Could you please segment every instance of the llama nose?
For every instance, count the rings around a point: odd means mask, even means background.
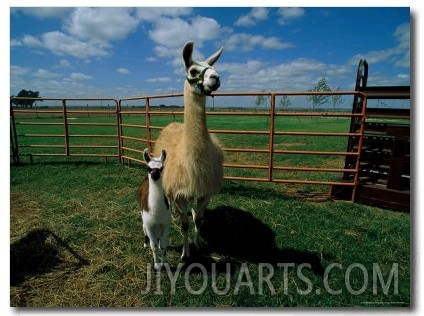
[[[154,168],[151,173],[151,176],[152,180],[157,181],[160,177],[161,173],[159,169],[155,168]]]
[[[209,78],[216,80],[215,81],[215,82],[213,86],[211,87],[213,90],[217,90],[220,86],[220,81],[219,76],[213,75]]]

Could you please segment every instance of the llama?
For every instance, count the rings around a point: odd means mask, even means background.
[[[144,247],[148,247],[149,242],[153,253],[154,263],[154,268],[159,271],[163,266],[167,264],[166,253],[168,242],[168,236],[171,223],[171,213],[168,201],[164,194],[161,175],[164,168],[164,163],[166,156],[166,151],[162,150],[160,157],[156,158],[150,156],[146,148],[143,153],[143,158],[147,165],[148,174],[138,188],[138,200],[140,205],[143,224],[144,238]],[[159,246],[161,251],[159,257]]]
[[[201,63],[192,59],[193,42],[188,42],[184,47],[182,52],[185,69],[187,73],[184,88],[184,123],[171,123],[162,130],[155,144],[155,151],[164,148],[169,154],[163,174],[163,185],[165,194],[175,205],[181,217],[181,228],[183,235],[184,243],[181,257],[185,258],[190,256],[188,240],[188,230],[189,226],[186,208],[189,202],[193,201],[197,202],[196,209],[191,210],[195,226],[195,245],[198,249],[206,243],[200,235],[200,228],[206,207],[212,196],[219,192],[223,181],[223,152],[219,143],[215,137],[209,134],[206,122],[206,115],[205,111],[206,97],[219,88],[220,84],[219,75],[212,67],[221,55],[223,47]]]

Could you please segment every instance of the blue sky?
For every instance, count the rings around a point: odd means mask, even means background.
[[[224,45],[224,51],[216,65],[221,77],[221,91],[306,91],[315,85],[320,78],[326,78],[333,89],[353,90],[358,62],[362,58],[366,58],[369,64],[369,85],[410,85],[410,7],[374,8],[299,7],[295,8],[226,7],[122,8],[85,7],[73,8],[35,8],[10,8],[10,94],[15,95],[22,89],[37,91],[44,97],[109,97],[118,99],[132,96],[181,92],[185,76],[182,65],[181,50],[185,42],[191,40],[195,42],[195,60],[207,57]]]

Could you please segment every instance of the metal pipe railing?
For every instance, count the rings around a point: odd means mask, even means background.
[[[267,173],[265,177],[250,176],[237,176],[225,174],[226,179],[253,181],[264,181],[289,184],[296,183],[301,184],[354,186],[352,198],[353,199],[358,181],[358,172],[366,111],[366,96],[360,92],[344,91],[335,92],[226,92],[214,93],[212,97],[269,96],[269,110],[222,110],[206,111],[206,116],[230,116],[239,117],[258,116],[268,118],[268,128],[263,130],[221,129],[211,128],[209,132],[224,135],[237,135],[241,137],[264,136],[264,148],[223,147],[224,152],[229,154],[244,153],[264,155],[264,164],[251,163],[247,164],[241,161],[225,162],[225,170],[238,169],[261,170]],[[152,118],[156,116],[181,116],[185,113],[181,110],[159,110],[151,105],[151,100],[180,97],[184,94],[174,94],[156,95],[125,98],[119,100],[96,98],[85,99],[73,98],[37,98],[36,101],[57,101],[61,103],[61,109],[21,109],[13,108],[11,99],[11,116],[12,122],[11,132],[16,134],[16,140],[30,136],[34,138],[57,137],[63,139],[64,144],[27,144],[17,145],[13,152],[14,157],[19,158],[19,148],[47,148],[65,149],[64,153],[33,152],[28,154],[35,156],[79,156],[118,157],[120,162],[131,161],[142,164],[142,147],[134,144],[142,142],[151,150],[154,143],[153,135],[165,127],[153,124]],[[364,101],[362,113],[294,111],[282,111],[276,109],[276,97],[281,96],[306,96],[319,95],[361,95]],[[344,151],[308,150],[292,150],[275,148],[275,140],[277,136],[326,137],[355,137],[360,139],[357,151],[348,152]],[[359,132],[349,132],[325,131],[319,132],[301,130],[301,125],[298,131],[286,130],[278,124],[278,129],[276,117],[323,117],[358,118],[362,123]],[[276,159],[276,155],[312,155],[335,156],[351,156],[356,158],[356,165],[353,169],[344,168],[312,166],[289,166],[279,165]],[[349,182],[341,181],[298,179],[276,179],[273,171],[285,171],[317,173],[354,173],[354,180]],[[88,102],[103,101],[116,102],[115,110],[92,108],[82,109],[69,108],[69,101],[79,101]],[[63,126],[63,133],[16,133],[16,126],[44,126]],[[102,122],[74,122],[69,120],[69,115],[116,116],[116,123]],[[56,114],[62,116],[62,122],[33,122],[26,120],[15,120],[16,113],[24,117],[32,115],[43,115]],[[79,126],[96,128],[105,127],[116,127],[116,133],[88,134],[69,133],[70,126],[73,130]],[[107,139],[114,140],[115,144],[71,144],[71,140],[76,138]],[[83,153],[72,152],[76,148],[87,149],[95,149],[116,150],[115,154],[87,152]],[[144,106],[144,111],[137,108],[131,110],[122,106],[123,102],[133,102],[135,101],[144,102],[137,106]],[[143,116],[145,120],[137,124],[133,122],[125,122],[124,116]],[[134,128],[140,130],[140,136],[136,136],[137,133],[127,133],[127,129]]]

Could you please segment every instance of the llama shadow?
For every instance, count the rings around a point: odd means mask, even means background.
[[[72,255],[78,259],[78,263],[73,267],[76,269],[83,265],[87,265],[88,261],[79,255],[67,244],[59,237],[51,231],[47,229],[35,229],[26,234],[25,236],[10,245],[10,286],[18,286],[26,280],[30,278],[42,275],[52,271],[58,266],[64,262],[60,257],[60,251],[56,244],[60,245],[69,251]],[[57,242],[55,243],[48,241],[49,236],[50,237]]]
[[[222,206],[215,209],[210,209],[206,210],[204,220],[201,227],[201,235],[208,243],[207,247],[197,252],[193,244],[190,249],[193,249],[188,263],[186,260],[186,265],[194,262],[202,264],[206,269],[212,265],[210,264],[216,262],[215,271],[220,272],[225,270],[225,265],[229,262],[233,264],[239,265],[244,262],[257,264],[262,263],[266,263],[275,266],[279,263],[310,264],[312,272],[318,275],[324,275],[324,269],[318,254],[289,248],[278,249],[275,240],[275,234],[271,228],[255,217],[250,213],[243,210],[228,206]],[[224,258],[221,260],[216,260],[210,255],[215,253]]]

